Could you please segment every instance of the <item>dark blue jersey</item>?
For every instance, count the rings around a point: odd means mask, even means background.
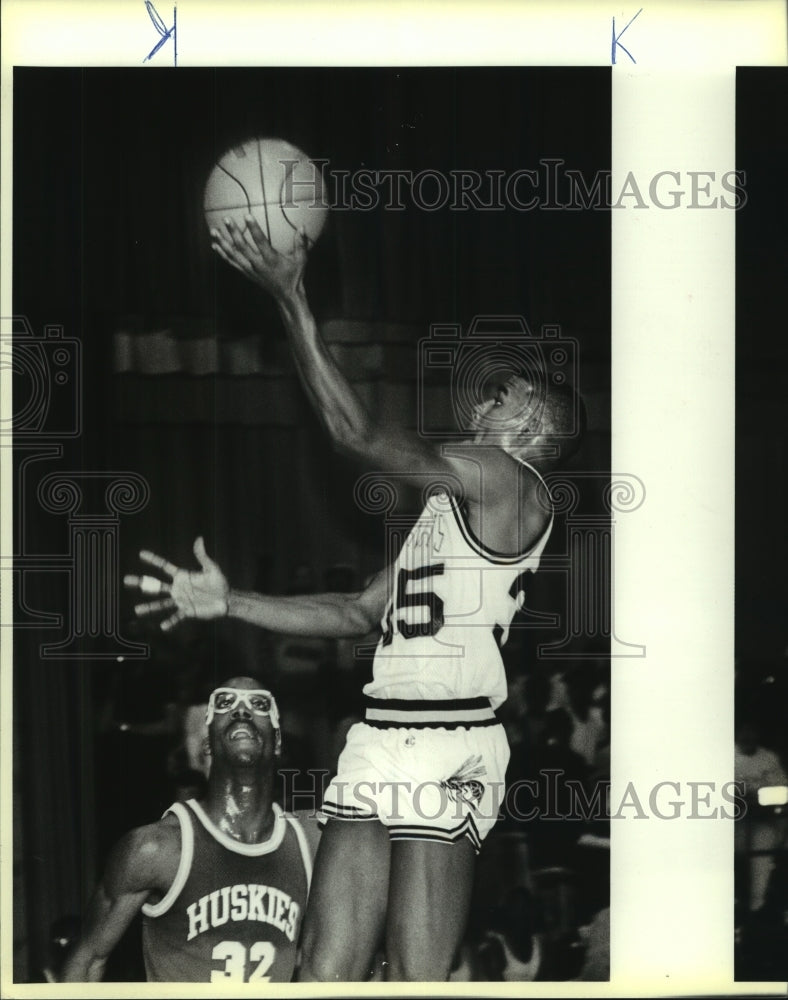
[[[297,820],[274,805],[275,822],[271,836],[261,844],[241,844],[216,827],[195,800],[174,804],[168,811],[178,818],[181,830],[181,859],[173,884],[159,903],[143,905],[143,948],[148,981],[173,982],[288,982],[292,979],[311,873],[311,859],[303,831]]]

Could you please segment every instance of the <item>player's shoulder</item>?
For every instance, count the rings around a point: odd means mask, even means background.
[[[181,851],[181,829],[177,817],[169,813],[156,822],[134,828],[126,833],[116,844],[110,859],[109,870],[115,877],[137,883],[140,879],[149,887],[169,885],[177,872]]]
[[[553,503],[550,491],[549,478],[538,469],[523,460],[515,459],[518,467],[521,503],[525,503],[533,512],[535,516],[546,522],[553,517]]]
[[[117,847],[118,854],[125,856],[131,862],[165,870],[173,864],[177,867],[181,852],[181,828],[177,817],[168,812],[155,822],[136,827],[119,840]]]

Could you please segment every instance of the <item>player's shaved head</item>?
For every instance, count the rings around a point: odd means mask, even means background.
[[[568,458],[579,449],[587,429],[587,413],[583,398],[575,389],[568,385],[548,385],[536,422],[532,419],[526,421],[522,432],[523,438],[538,438],[541,443],[549,443],[558,447],[562,461]]]
[[[239,676],[228,679],[218,686],[246,690],[257,690],[266,689],[266,685],[262,683],[259,679],[245,676]]]

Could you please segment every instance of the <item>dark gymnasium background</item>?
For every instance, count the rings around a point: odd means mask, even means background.
[[[748,200],[736,217],[736,530],[735,611],[737,778],[750,776],[755,760],[771,761],[769,783],[788,785],[788,651],[786,563],[788,555],[785,526],[788,464],[785,407],[788,360],[785,317],[786,277],[788,273],[788,199],[785,182],[788,159],[788,68],[739,67],[736,82],[736,168],[746,172]],[[788,806],[759,807],[751,779],[748,815],[736,831],[736,980],[788,980]],[[747,851],[761,852],[746,860]]]
[[[14,75],[14,313],[27,319],[16,340],[35,347],[50,397],[43,424],[26,412],[15,437],[14,861],[15,978],[40,981],[54,921],[81,912],[111,845],[124,829],[155,819],[172,798],[173,709],[200,698],[198,687],[237,673],[264,673],[276,688],[285,717],[289,767],[319,767],[331,757],[335,727],[352,709],[369,662],[353,663],[325,647],[284,648],[271,635],[233,623],[183,626],[165,638],[153,622],[138,622],[119,580],[138,569],[137,551],[144,547],[191,566],[191,544],[199,533],[234,585],[276,592],[359,586],[386,558],[382,515],[359,509],[353,498],[359,471],[334,455],[295,378],[272,302],[211,254],[201,212],[203,183],[216,157],[244,137],[281,136],[337,170],[544,170],[540,159],[560,160],[590,182],[610,165],[610,71],[603,69],[309,69],[135,70],[22,68]],[[588,402],[591,432],[574,466],[582,496],[574,514],[606,538],[610,426],[610,212],[600,209],[425,211],[408,202],[404,210],[334,211],[308,265],[307,282],[314,313],[361,395],[382,417],[416,427],[418,344],[435,322],[468,324],[475,315],[523,315],[534,333],[550,323],[578,342],[578,386]],[[566,612],[574,568],[538,574],[530,587],[528,608],[547,616],[542,626],[513,631],[506,662],[515,682],[539,668],[551,676],[584,672],[605,687],[609,641],[607,562],[600,558],[591,583],[600,621],[570,626]],[[425,397],[431,420],[445,424],[449,411],[444,372],[427,372]],[[15,373],[15,413],[31,393],[24,365]],[[559,562],[567,551],[567,538],[557,529],[550,550]],[[47,325],[62,326],[62,345],[44,335]],[[134,958],[116,968],[119,978],[133,976]],[[88,619],[98,604],[107,612],[99,624]],[[399,509],[413,510],[414,497],[404,494]],[[74,593],[73,582],[96,591]]]

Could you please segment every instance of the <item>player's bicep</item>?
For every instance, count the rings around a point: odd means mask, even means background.
[[[165,892],[174,877],[180,850],[178,829],[165,820],[155,824],[130,831],[115,846],[111,852],[103,878],[96,896],[96,919],[108,925],[107,933],[111,935],[116,927],[122,933],[153,891]]]
[[[445,455],[442,446],[420,437],[416,432],[394,427],[375,427],[357,451],[356,457],[383,476],[388,472],[421,490],[428,489],[431,480],[452,494],[476,495],[479,478],[478,472],[471,463],[457,462]]]
[[[433,443],[413,432],[385,428],[378,431],[373,451],[374,467],[384,472],[392,472],[423,491],[439,488],[464,502],[492,504],[504,501],[511,508],[513,488],[522,465],[500,447],[492,446],[473,446],[467,442]]]
[[[104,874],[93,896],[85,919],[83,936],[67,962],[64,972],[65,981],[96,981],[101,978],[105,961],[152,893],[163,894],[170,886],[175,875],[180,855],[180,832],[176,822],[167,817],[157,823],[132,830],[119,840],[111,852]]]
[[[120,892],[111,890],[103,880],[95,892],[89,911],[84,942],[90,953],[96,958],[105,959],[119,941],[149,896],[149,890],[129,891]]]
[[[83,933],[64,967],[63,978],[65,982],[97,981],[101,979],[107,958],[123,936],[149,895],[149,889],[132,887],[139,877],[133,870],[133,857],[122,841],[114,850],[105,873],[94,893],[85,916]]]

